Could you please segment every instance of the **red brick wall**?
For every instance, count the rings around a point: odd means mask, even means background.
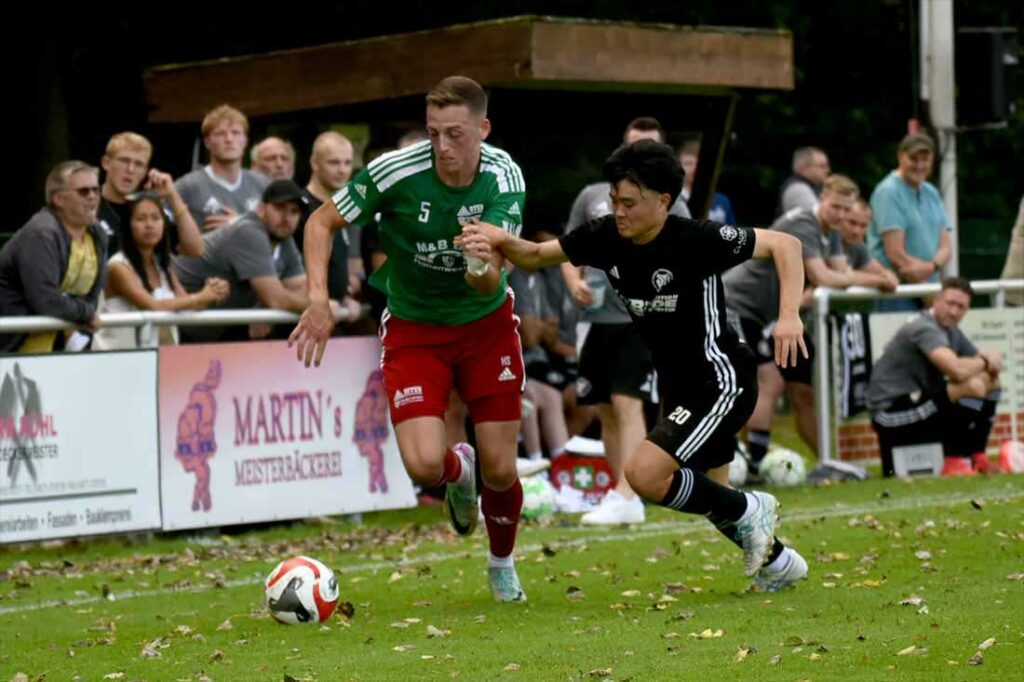
[[[865,422],[842,424],[838,427],[838,448],[840,458],[844,460],[853,460],[879,458],[877,437],[870,422]],[[1005,413],[997,415],[988,443],[988,453],[996,453],[1003,441],[1011,439],[1013,414]],[[1024,439],[1024,412],[1019,412],[1015,415],[1017,426],[1018,439]]]

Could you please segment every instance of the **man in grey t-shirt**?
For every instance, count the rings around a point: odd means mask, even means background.
[[[198,258],[179,256],[173,259],[174,270],[185,289],[190,292],[200,291],[208,277],[219,277],[228,281],[231,289],[230,297],[213,308],[226,309],[244,309],[262,306],[268,308],[301,312],[307,307],[306,278],[300,253],[292,238],[302,212],[303,190],[291,180],[278,180],[268,186],[254,212],[241,215],[232,223],[204,236],[204,254]],[[231,332],[232,328],[206,327],[182,328],[182,337],[191,341],[208,341],[245,337]]]
[[[899,284],[898,277],[871,256],[865,241],[865,236],[871,221],[872,213],[870,206],[863,198],[859,197],[841,223],[840,232],[843,248],[857,285],[876,288],[885,291],[894,291]]]
[[[598,405],[602,438],[609,465],[618,482],[616,488],[608,493],[598,508],[581,516],[582,523],[604,525],[641,522],[645,519],[642,501],[630,488],[623,473],[626,456],[638,447],[645,437],[644,402],[654,396],[654,368],[649,352],[634,329],[624,303],[615,293],[603,271],[592,268],[579,268],[565,263],[560,267],[569,292],[575,302],[583,308],[582,321],[591,323],[580,354],[576,394],[579,405]],[[567,225],[570,231],[585,223],[612,213],[609,183],[601,182],[586,186],[574,201]],[[664,130],[654,118],[641,117],[633,120],[624,132],[624,143],[628,145],[642,139],[664,142]],[[670,210],[673,215],[690,218],[685,200],[680,196]]]
[[[202,123],[203,142],[210,155],[210,163],[179,178],[174,184],[201,231],[208,232],[229,223],[238,215],[255,209],[268,182],[264,176],[241,167],[248,138],[248,122],[243,113],[227,105],[222,105],[209,112]]]
[[[779,309],[779,280],[775,269],[768,261],[750,260],[727,272],[722,278],[730,320],[740,335],[751,347],[759,364],[758,373],[759,395],[757,405],[747,427],[747,444],[753,472],[766,453],[770,442],[771,425],[777,400],[785,389],[794,406],[799,434],[812,450],[817,451],[817,439],[812,375],[814,349],[810,337],[805,334],[805,343],[811,354],[810,359],[799,358],[796,364],[780,370],[775,364],[771,332]],[[844,289],[856,282],[843,253],[839,229],[858,194],[857,185],[843,175],[832,175],[826,180],[818,205],[813,209],[794,209],[776,220],[771,228],[796,236],[802,244],[804,268],[808,287],[825,286]]]
[[[973,292],[969,282],[960,278],[947,278],[930,309],[916,315],[902,326],[886,347],[885,352],[874,366],[867,394],[867,402],[880,443],[884,475],[893,475],[893,448],[941,441],[946,460],[943,475],[966,474],[990,469],[985,449],[1000,394],[1001,355],[992,351],[979,351],[957,326],[969,310]]]

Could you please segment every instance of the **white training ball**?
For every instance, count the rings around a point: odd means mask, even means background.
[[[804,459],[794,451],[783,448],[773,448],[759,464],[759,471],[761,476],[767,484],[778,487],[791,487],[803,484],[806,480],[806,465]]]
[[[522,517],[528,519],[539,519],[553,514],[555,510],[555,496],[554,489],[544,473],[521,479],[523,495]]]
[[[729,479],[730,483],[733,487],[740,488],[746,484],[749,472],[749,458],[745,448],[742,443],[738,443],[732,461],[729,465]]]
[[[298,556],[283,561],[270,573],[265,581],[265,602],[272,617],[283,624],[316,623],[325,621],[330,617],[339,601],[338,581],[332,570],[319,561],[305,556]]]

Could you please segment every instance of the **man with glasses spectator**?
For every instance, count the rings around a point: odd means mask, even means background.
[[[96,312],[108,250],[108,235],[96,225],[100,194],[97,169],[81,161],[67,161],[59,164],[50,172],[45,184],[46,205],[31,218],[0,250],[0,317],[26,315],[54,316],[95,331],[99,324]],[[0,352],[40,353],[63,349],[80,350],[88,344],[89,337],[80,333],[49,332],[0,334]]]

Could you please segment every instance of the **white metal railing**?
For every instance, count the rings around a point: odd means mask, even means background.
[[[123,313],[105,313],[100,315],[101,327],[107,327],[180,326],[217,326],[261,323],[272,324],[298,322],[299,314],[278,310],[256,309],[236,309],[230,310],[185,311],[180,312],[160,311],[142,311]],[[43,316],[10,316],[0,318],[0,333],[38,332],[77,329],[83,325],[53,317]],[[339,322],[349,321],[348,309],[342,308],[335,320]],[[369,306],[363,305],[360,318],[368,312]]]
[[[847,289],[817,288],[814,293],[814,318],[816,351],[815,360],[815,394],[819,460],[825,462],[833,460],[832,421],[832,397],[830,367],[831,352],[828,343],[828,318],[831,300],[869,300],[899,298],[917,298],[937,294],[941,289],[941,284],[937,283],[900,285],[894,293],[882,293],[876,289],[863,287],[851,287]],[[995,294],[994,305],[1000,308],[1005,306],[1005,291],[1024,291],[1024,280],[986,280],[970,282],[975,294]]]

